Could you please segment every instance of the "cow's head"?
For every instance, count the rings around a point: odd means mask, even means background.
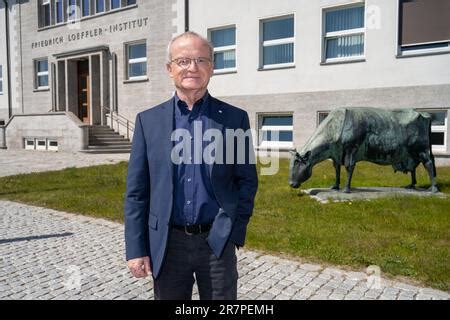
[[[307,180],[311,177],[312,172],[312,168],[310,158],[311,152],[309,151],[302,155],[295,151],[290,151],[291,155],[290,165],[289,170],[289,182],[290,186],[294,188],[298,188],[301,184],[303,182]]]

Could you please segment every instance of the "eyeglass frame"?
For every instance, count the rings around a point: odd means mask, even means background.
[[[183,69],[188,69],[191,65],[194,60],[197,66],[201,66],[204,65],[198,62],[200,62],[199,59],[204,59],[208,64],[212,64],[213,63],[212,59],[205,57],[190,58],[184,57],[179,57],[181,58],[176,58],[170,61],[170,63],[174,63],[178,66]],[[182,59],[189,60],[189,64],[185,66],[180,65],[180,63],[176,61],[179,60]]]

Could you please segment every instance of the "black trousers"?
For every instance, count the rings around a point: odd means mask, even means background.
[[[236,253],[235,244],[228,242],[220,259],[216,258],[206,241],[208,234],[207,232],[193,235],[188,235],[184,231],[172,228],[169,235],[168,244],[165,260],[158,278],[154,279],[154,296],[156,300],[191,300],[193,287],[196,280],[201,301],[202,300],[237,300],[237,282],[238,278]]]

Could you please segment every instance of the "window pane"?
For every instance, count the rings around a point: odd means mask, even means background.
[[[0,81],[0,92],[3,92],[3,82],[1,78]]]
[[[364,34],[358,35],[344,36],[337,38],[327,39],[326,52],[326,58],[336,58],[343,57],[356,56],[363,55],[364,49]]]
[[[218,47],[232,45],[236,45],[235,32],[236,29],[234,27],[232,28],[223,29],[219,30],[215,30],[211,32],[211,41],[214,47]]]
[[[294,45],[293,43],[284,44],[271,46],[265,46],[263,49],[263,64],[266,65],[293,62]]]
[[[136,4],[136,0],[127,0],[127,5],[129,5]]]
[[[0,79],[1,79],[3,74],[2,71],[2,65],[0,65]]]
[[[88,16],[90,13],[90,0],[83,0],[82,16],[85,17],[83,16]]]
[[[263,23],[263,41],[286,38],[294,37],[294,17],[278,20],[273,20],[267,21]]]
[[[293,135],[292,131],[263,131],[262,137],[262,141],[276,141],[289,142],[293,141]]]
[[[48,71],[48,60],[42,60],[37,62],[38,66],[37,71],[39,72],[43,72]]]
[[[144,76],[146,75],[147,63],[145,62],[141,62],[143,63],[135,63],[129,64],[129,77],[133,77]]]
[[[214,69],[218,69],[233,68],[236,66],[235,54],[235,50],[232,50],[223,52],[215,53],[214,56]]]
[[[444,126],[445,124],[445,119],[447,114],[448,113],[444,111],[442,112],[429,112],[430,116],[431,114],[432,121],[432,125],[435,126]]]
[[[292,126],[293,124],[292,116],[266,116],[263,118],[263,122],[262,125],[265,126]]]
[[[115,9],[120,7],[120,0],[111,0],[111,9]]]
[[[104,12],[104,0],[96,0],[96,13]]]
[[[431,135],[431,144],[434,145],[438,145],[443,146],[444,144],[444,133],[442,132],[432,132]]]
[[[44,15],[44,26],[49,26],[51,24],[50,15],[50,6],[48,3],[47,5],[43,5]]]
[[[47,87],[48,85],[48,76],[38,76],[38,87]]]
[[[351,29],[364,27],[364,6],[357,7],[331,11],[326,13],[326,32],[331,32]]]
[[[56,22],[59,23],[63,22],[63,5],[62,0],[56,2]]]
[[[129,45],[129,59],[143,58],[146,57],[146,45],[145,43],[141,43],[143,44]]]
[[[325,120],[329,113],[323,112],[322,112],[318,114],[318,121],[319,125]]]

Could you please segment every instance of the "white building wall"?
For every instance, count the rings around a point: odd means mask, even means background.
[[[211,82],[211,91],[218,96],[283,93],[375,88],[450,84],[450,56],[445,54],[430,56],[403,58],[397,59],[398,1],[390,0],[366,0],[366,9],[365,62],[325,65],[321,65],[322,29],[322,12],[324,8],[352,3],[357,3],[361,1],[324,0],[320,1],[300,0],[264,1],[264,5],[258,0],[241,1],[237,0],[223,1],[197,0],[190,3],[190,29],[207,37],[207,28],[236,24],[236,53],[237,73],[218,75],[214,76]],[[280,15],[295,14],[295,68],[264,71],[258,71],[259,63],[259,20]],[[379,27],[373,20],[379,11]]]

